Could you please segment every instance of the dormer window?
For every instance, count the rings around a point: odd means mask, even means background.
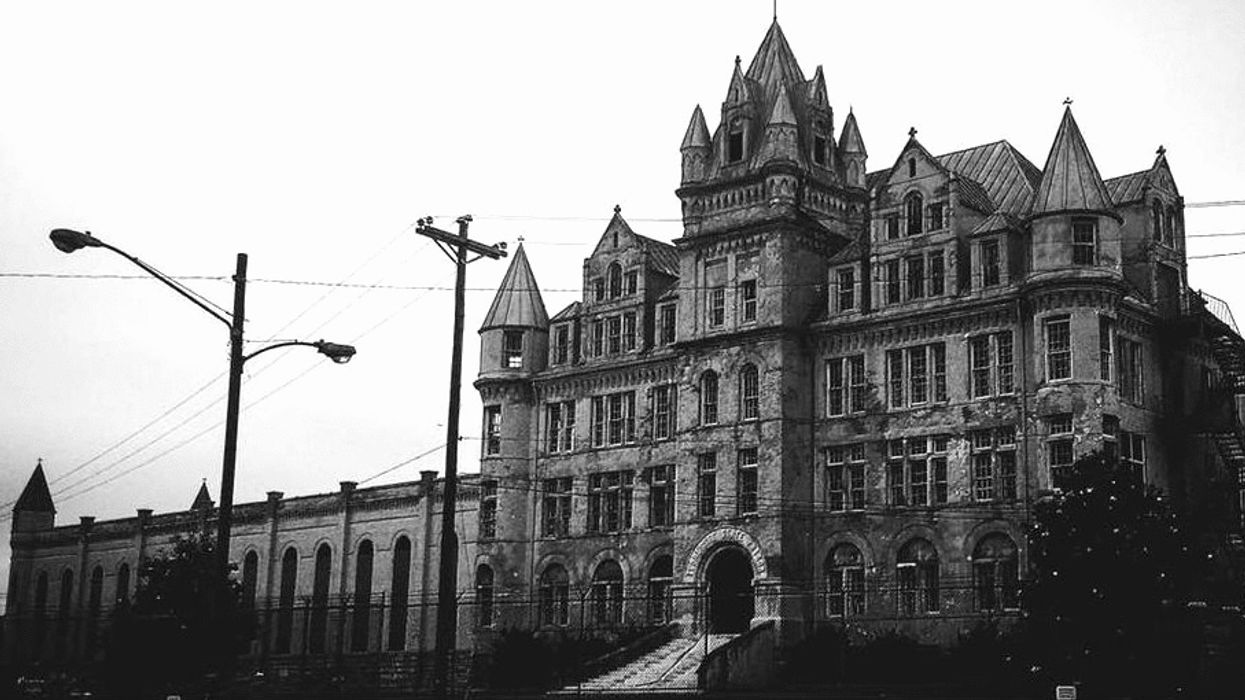
[[[523,331],[504,331],[503,340],[503,361],[502,365],[504,368],[517,369],[522,367]]]
[[[744,137],[742,129],[737,126],[733,126],[727,137],[727,163],[734,163],[743,159],[744,145]]]
[[[1078,218],[1072,220],[1072,264],[1077,265],[1095,265],[1097,261],[1097,220],[1090,218]]]
[[[819,165],[825,165],[827,161],[826,155],[827,147],[827,142],[825,137],[821,135],[815,135],[813,141],[813,158],[815,163]]]
[[[923,229],[923,198],[918,192],[912,192],[905,199],[905,206],[907,218],[907,229],[906,233],[910,236],[922,233]]]

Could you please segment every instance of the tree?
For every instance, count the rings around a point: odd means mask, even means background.
[[[1198,575],[1197,561],[1166,497],[1155,487],[1146,485],[1137,473],[1095,453],[1073,464],[1063,489],[1037,503],[1029,540],[1031,575],[1025,590],[1027,644],[1037,669],[1054,682],[1079,681],[1109,693],[1131,692],[1139,697],[1166,697],[1189,676],[1197,644],[1189,638],[1188,617],[1183,614],[1189,585]]]
[[[176,538],[170,549],[162,551],[142,564],[133,603],[118,611],[109,640],[107,675],[113,689],[132,693],[203,684],[213,678],[228,679],[255,632],[254,613],[243,604],[241,584],[230,577],[230,571],[221,571],[215,557],[213,537],[207,534]]]

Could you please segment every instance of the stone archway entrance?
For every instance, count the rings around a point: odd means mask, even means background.
[[[725,546],[713,554],[706,569],[706,580],[708,596],[708,632],[713,633],[740,633],[748,630],[755,610],[753,583],[754,574],[749,556],[742,548],[735,546]]]

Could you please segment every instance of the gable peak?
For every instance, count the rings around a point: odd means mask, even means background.
[[[215,504],[208,491],[206,484],[206,480],[203,480],[190,508],[192,510],[209,509],[213,508]]]
[[[49,488],[43,468],[41,459],[39,459],[32,474],[13,508],[14,512],[22,511],[31,512],[47,512],[56,513]]]

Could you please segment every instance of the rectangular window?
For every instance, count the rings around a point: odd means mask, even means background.
[[[480,539],[492,539],[496,537],[497,500],[497,490],[498,482],[494,480],[481,480],[480,485],[480,498],[478,514],[478,533]]]
[[[1097,260],[1097,222],[1093,219],[1084,219],[1074,218],[1072,222],[1072,261],[1074,265],[1095,265]]]
[[[676,430],[676,407],[677,389],[675,384],[668,384],[654,387],[653,436],[655,440],[665,440],[674,437]]]
[[[664,465],[647,468],[647,480],[650,486],[649,499],[649,525],[654,527],[674,524],[675,478],[673,465]]]
[[[943,295],[945,291],[945,268],[943,251],[936,251],[928,254],[929,286],[929,296],[933,297]]]
[[[740,376],[740,419],[745,421],[750,420],[755,420],[759,418],[759,374],[755,366],[748,366]]]
[[[753,514],[758,512],[758,452],[756,448],[745,448],[738,451],[737,492],[736,504],[737,508],[737,515]]]
[[[860,510],[865,509],[865,459],[864,444],[858,443],[849,445],[834,446],[826,448],[825,453],[827,476],[827,503],[831,511]]]
[[[721,288],[716,288],[709,291],[708,323],[710,327],[720,327],[724,325],[725,317],[725,290]]]
[[[910,300],[923,298],[925,295],[925,279],[924,256],[913,256],[905,259],[906,271],[906,298]]]
[[[594,281],[594,297],[595,301],[602,301],[605,297],[605,282],[604,278],[596,278]]]
[[[503,367],[517,369],[522,367],[523,345],[523,331],[504,331],[503,336]]]
[[[836,296],[837,310],[841,312],[851,310],[856,307],[855,296],[855,268],[851,267],[840,268],[835,272]]]
[[[858,355],[850,357],[829,359],[826,363],[827,379],[827,416],[843,415],[850,412],[859,412],[864,410],[864,397],[866,380],[864,370],[864,355]]]
[[[1011,331],[1001,331],[993,335],[995,346],[995,363],[997,386],[998,394],[1010,394],[1015,392],[1014,369],[1013,336]]]
[[[885,262],[885,295],[887,304],[896,304],[900,302],[901,279],[900,274],[900,261],[897,259]]]
[[[1108,460],[1116,460],[1120,457],[1119,446],[1120,425],[1118,416],[1103,414],[1102,421],[1103,453]]]
[[[617,532],[631,528],[632,521],[633,471],[623,470],[589,475],[588,482],[588,517],[587,528],[588,532]]]
[[[981,398],[1012,393],[1014,389],[1014,359],[1012,349],[1012,331],[1007,331],[969,337],[970,387],[971,398]]]
[[[568,361],[570,354],[569,326],[564,324],[555,327],[554,340],[553,364],[563,364]]]
[[[635,351],[636,346],[636,330],[637,318],[635,312],[628,312],[623,314],[622,321],[622,351],[627,352]]]
[[[1072,378],[1072,361],[1070,339],[1070,319],[1065,316],[1047,319],[1044,323],[1046,346],[1046,365],[1048,381]]]
[[[1143,434],[1119,431],[1120,463],[1128,468],[1136,474],[1144,476],[1146,460],[1145,439]]]
[[[706,263],[705,268],[705,286],[708,291],[706,302],[707,325],[712,328],[720,327],[725,324],[726,260],[717,260]]]
[[[717,486],[716,475],[716,453],[703,453],[698,456],[697,492],[698,496],[698,516],[702,518],[713,518],[716,511],[716,490]]]
[[[676,315],[676,306],[673,304],[665,304],[660,307],[660,324],[659,343],[662,345],[668,345],[675,342]]]
[[[1143,402],[1144,392],[1143,374],[1144,370],[1141,344],[1135,340],[1129,339],[1117,334],[1116,339],[1118,391],[1120,398],[1139,403]]]
[[[902,350],[887,350],[887,357],[888,387],[889,388],[890,404],[893,408],[906,406],[905,385],[904,356]]]
[[[739,292],[741,309],[742,321],[746,323],[755,321],[757,316],[757,280],[745,280],[740,283]]]
[[[621,353],[621,318],[618,316],[611,316],[606,319],[607,335],[607,352],[611,355],[615,355]]]
[[[742,131],[733,130],[728,133],[727,142],[727,163],[734,163],[743,159],[744,145],[744,136]]]
[[[484,411],[484,442],[486,455],[496,455],[501,453],[501,423],[502,417],[501,406],[485,406]]]
[[[1113,367],[1113,350],[1114,320],[1105,316],[1100,316],[1099,321],[1100,372],[1100,379],[1104,382],[1111,382]]]
[[[616,445],[635,442],[635,392],[620,392],[604,397],[606,401],[605,406],[608,412],[606,419],[608,428],[606,438],[609,445]]]
[[[1046,419],[1048,436],[1047,441],[1048,466],[1050,472],[1052,487],[1061,488],[1065,485],[1068,472],[1074,460],[1072,428],[1072,417],[1070,413],[1052,415]]]
[[[568,477],[545,479],[543,483],[542,516],[542,535],[546,537],[564,537],[568,535],[571,516],[571,495],[572,479]]]
[[[572,451],[573,445],[575,418],[575,401],[567,401],[547,404],[547,444],[549,453],[560,453]]]
[[[970,380],[971,394],[973,398],[987,397],[993,394],[991,371],[992,362],[991,358],[990,337],[986,335],[969,338],[970,364]]]
[[[945,343],[936,343],[887,351],[888,386],[890,395],[890,406],[896,408],[927,403],[931,401],[940,402],[947,400]]]
[[[994,240],[982,241],[979,248],[981,258],[981,284],[983,288],[1000,285],[1000,266],[998,241]]]
[[[887,482],[891,506],[921,506],[944,504],[947,500],[947,451],[949,439],[942,435],[890,440],[886,442],[887,466]]]
[[[1016,499],[1016,433],[1015,426],[1008,426],[974,430],[969,433],[969,438],[973,483],[973,499],[979,501],[988,501],[997,500],[1008,501]]]
[[[591,445],[594,447],[602,447],[605,443],[605,424],[606,418],[605,401],[605,397],[601,396],[596,396],[591,398]]]
[[[931,230],[937,230],[943,228],[944,224],[944,203],[933,203],[928,206],[929,211],[930,227]]]
[[[900,226],[899,214],[890,214],[885,217],[885,224],[886,238],[889,240],[894,240],[899,238]]]
[[[598,357],[604,354],[604,348],[605,328],[603,319],[595,319],[592,323],[592,355]]]
[[[633,295],[637,293],[638,285],[638,276],[637,271],[627,271],[624,277],[625,293],[629,295]]]
[[[920,404],[928,401],[928,354],[924,346],[906,349],[908,363],[909,395],[911,404]]]

